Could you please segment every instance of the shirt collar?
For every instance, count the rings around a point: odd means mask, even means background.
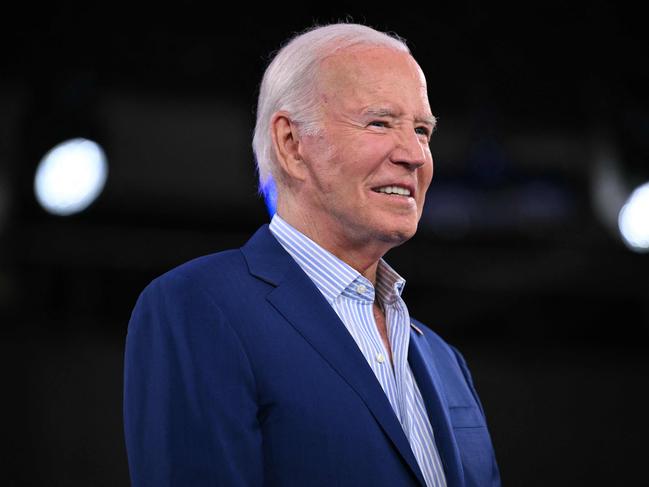
[[[343,295],[348,298],[374,301],[374,288],[370,282],[357,271],[286,222],[275,213],[268,228],[282,246],[294,259],[311,279],[329,302],[333,303],[338,296]],[[376,289],[380,300],[384,303],[391,303],[398,299],[405,285],[405,280],[382,259],[378,262]]]
[[[385,303],[392,303],[400,297],[402,293],[406,283],[405,279],[401,276],[390,266],[382,258],[378,263],[376,284],[378,296]]]

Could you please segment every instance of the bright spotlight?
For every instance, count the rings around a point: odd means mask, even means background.
[[[105,154],[99,145],[92,141],[81,138],[75,138],[64,142],[56,146],[47,153],[41,161],[35,175],[34,188],[36,197],[41,206],[50,213],[57,215],[65,216],[80,212],[89,206],[98,196],[104,187],[107,176],[107,166]]]
[[[649,251],[649,183],[645,183],[633,191],[633,192],[619,213],[618,222],[620,232],[624,240],[628,247],[635,251],[641,252],[645,252]]]

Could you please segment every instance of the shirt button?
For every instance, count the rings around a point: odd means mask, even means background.
[[[361,284],[357,286],[356,290],[359,294],[363,295],[367,290],[366,286],[362,284]]]
[[[382,363],[381,364],[385,362],[385,356],[381,353],[377,353],[376,355],[376,359],[378,363]]]

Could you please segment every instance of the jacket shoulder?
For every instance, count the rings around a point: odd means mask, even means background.
[[[138,301],[154,299],[156,301],[164,297],[173,301],[182,300],[193,300],[200,296],[204,297],[211,295],[227,294],[243,276],[248,276],[247,266],[241,253],[240,249],[232,249],[198,257],[179,265],[153,279],[141,292]]]
[[[198,257],[179,265],[156,278],[153,282],[160,281],[189,280],[193,282],[212,281],[222,279],[236,269],[245,269],[246,265],[242,255],[240,249],[231,249]]]

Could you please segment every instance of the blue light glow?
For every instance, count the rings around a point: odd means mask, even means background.
[[[276,212],[277,197],[276,184],[272,178],[264,189],[264,198],[267,210],[269,214],[271,219]]]

